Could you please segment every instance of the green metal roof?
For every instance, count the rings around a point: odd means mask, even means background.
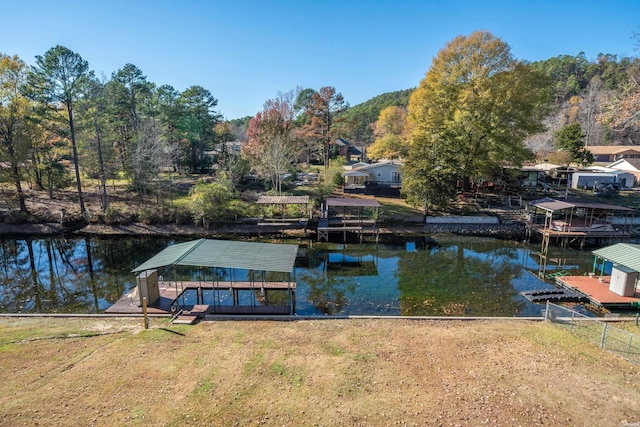
[[[263,271],[284,272],[292,272],[299,245],[261,243],[202,239],[169,246],[136,268],[131,271],[136,272],[172,265],[199,266],[242,269]]]
[[[593,251],[593,254],[607,261],[624,266],[635,271],[640,271],[640,245],[636,244],[620,243]]]

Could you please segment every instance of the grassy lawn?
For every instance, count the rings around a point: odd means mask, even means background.
[[[265,425],[309,426],[472,425],[616,425],[640,421],[640,368],[586,343],[550,323],[518,321],[323,320],[286,322],[258,321],[204,322],[194,326],[174,326],[161,319],[151,319],[151,328],[143,331],[141,319],[29,319],[0,318],[0,396],[0,425],[159,425],[163,426],[194,425],[254,426]]]
[[[419,216],[423,215],[422,209],[418,208],[408,205],[404,199],[394,198],[376,197],[376,200],[381,204],[384,215],[387,218],[395,216],[405,216],[403,217]]]

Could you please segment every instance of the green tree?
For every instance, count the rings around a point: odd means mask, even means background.
[[[82,215],[86,214],[83,196],[76,138],[76,130],[74,110],[76,104],[83,94],[86,85],[91,75],[87,62],[78,54],[65,47],[57,45],[42,56],[36,56],[36,64],[27,75],[27,83],[23,93],[29,98],[39,103],[39,117],[45,125],[50,125],[54,132],[71,142],[80,211]]]
[[[571,160],[583,166],[587,165],[593,162],[594,158],[591,152],[585,148],[585,136],[579,123],[574,123],[566,126],[557,131],[554,136],[554,144],[558,150],[562,150],[570,154]]]
[[[196,184],[190,191],[190,208],[195,224],[202,223],[204,227],[209,222],[230,218],[230,212],[229,205],[234,195],[227,180],[222,180],[218,182],[208,183],[201,179]]]
[[[171,164],[176,167],[177,171],[181,172],[182,161],[181,161],[182,153],[186,151],[184,141],[181,135],[180,126],[182,118],[183,110],[182,106],[179,102],[180,93],[169,85],[161,85],[155,92],[155,105],[159,115],[159,119],[162,124],[166,141],[170,151]]]
[[[7,162],[8,168],[2,168],[2,175],[8,175],[16,190],[19,203],[20,211],[26,213],[27,209],[25,202],[25,198],[21,183],[22,175],[22,170],[29,159],[34,127],[27,119],[30,109],[28,101],[19,92],[26,82],[27,68],[26,64],[16,56],[11,57],[0,53],[0,160]]]
[[[83,162],[90,176],[97,176],[101,182],[99,186],[102,212],[106,211],[108,207],[108,199],[106,182],[108,177],[114,175],[115,157],[112,144],[108,144],[109,130],[107,110],[108,104],[107,99],[106,84],[95,78],[91,78],[87,86],[85,95],[79,104],[78,108],[83,114],[83,131],[85,135],[84,154]]]
[[[135,190],[141,192],[146,191],[146,183],[140,182],[139,165],[136,161],[134,154],[138,149],[137,145],[140,143],[141,137],[140,133],[143,120],[148,116],[145,112],[149,111],[152,97],[153,84],[147,81],[146,77],[139,68],[132,64],[126,64],[123,68],[113,73],[111,79],[106,86],[107,98],[109,102],[109,117],[115,137],[114,143],[115,149],[125,173],[130,179]]]
[[[319,141],[325,169],[329,168],[329,159],[331,142],[334,137],[334,122],[337,115],[345,110],[348,106],[341,93],[337,92],[335,88],[326,86],[321,88],[311,96],[311,101],[307,105],[306,113],[310,119],[310,124],[309,124],[313,139]]]
[[[205,151],[212,149],[215,142],[216,142],[214,129],[217,123],[222,119],[221,115],[213,110],[219,101],[213,97],[210,92],[201,86],[191,86],[181,93],[178,101],[183,109],[181,128],[189,144],[189,155],[186,160],[192,172],[198,171],[203,174],[209,165],[205,156]]]
[[[545,77],[534,71],[527,64],[514,60],[508,45],[488,32],[478,31],[466,37],[460,36],[451,41],[438,53],[425,77],[412,95],[409,104],[409,117],[412,123],[411,146],[404,169],[403,190],[414,203],[437,191],[434,187],[426,191],[431,182],[421,183],[421,179],[437,174],[456,179],[467,190],[473,180],[487,177],[491,171],[506,164],[517,165],[534,155],[522,143],[527,136],[543,130],[542,120],[546,117],[550,106],[549,86]],[[440,189],[449,189],[448,184]]]
[[[181,128],[189,144],[189,156],[187,160],[189,166],[193,172],[198,171],[204,174],[208,165],[205,155],[205,151],[212,149],[216,141],[216,136],[214,130],[217,123],[221,120],[222,116],[214,110],[218,102],[209,91],[200,86],[191,86],[181,93],[178,101],[182,109],[182,114]]]

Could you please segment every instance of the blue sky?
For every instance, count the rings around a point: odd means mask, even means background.
[[[573,55],[584,52],[589,59],[595,59],[600,52],[635,57],[633,33],[640,33],[640,0],[576,1],[572,0],[450,1],[355,0],[297,1],[275,0],[270,1],[120,0],[99,1],[85,0],[0,0],[3,21],[0,27],[0,52],[19,56],[31,66],[35,58],[59,43],[80,54],[97,74],[109,76],[128,63],[135,64],[153,83],[171,85],[181,91],[192,85],[202,85],[218,99],[218,109],[228,120],[253,114],[261,110],[265,100],[299,86],[317,89],[323,86],[334,86],[352,106],[379,94],[417,86],[440,49],[457,35],[466,35],[476,30],[487,30],[510,45],[515,58],[533,61],[564,54]]]

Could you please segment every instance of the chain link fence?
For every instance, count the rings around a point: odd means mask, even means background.
[[[602,321],[597,318],[586,316],[573,310],[548,302],[545,312],[545,319],[570,331],[571,333],[588,342],[598,346],[635,364],[640,366],[640,336],[612,326],[608,323]]]

